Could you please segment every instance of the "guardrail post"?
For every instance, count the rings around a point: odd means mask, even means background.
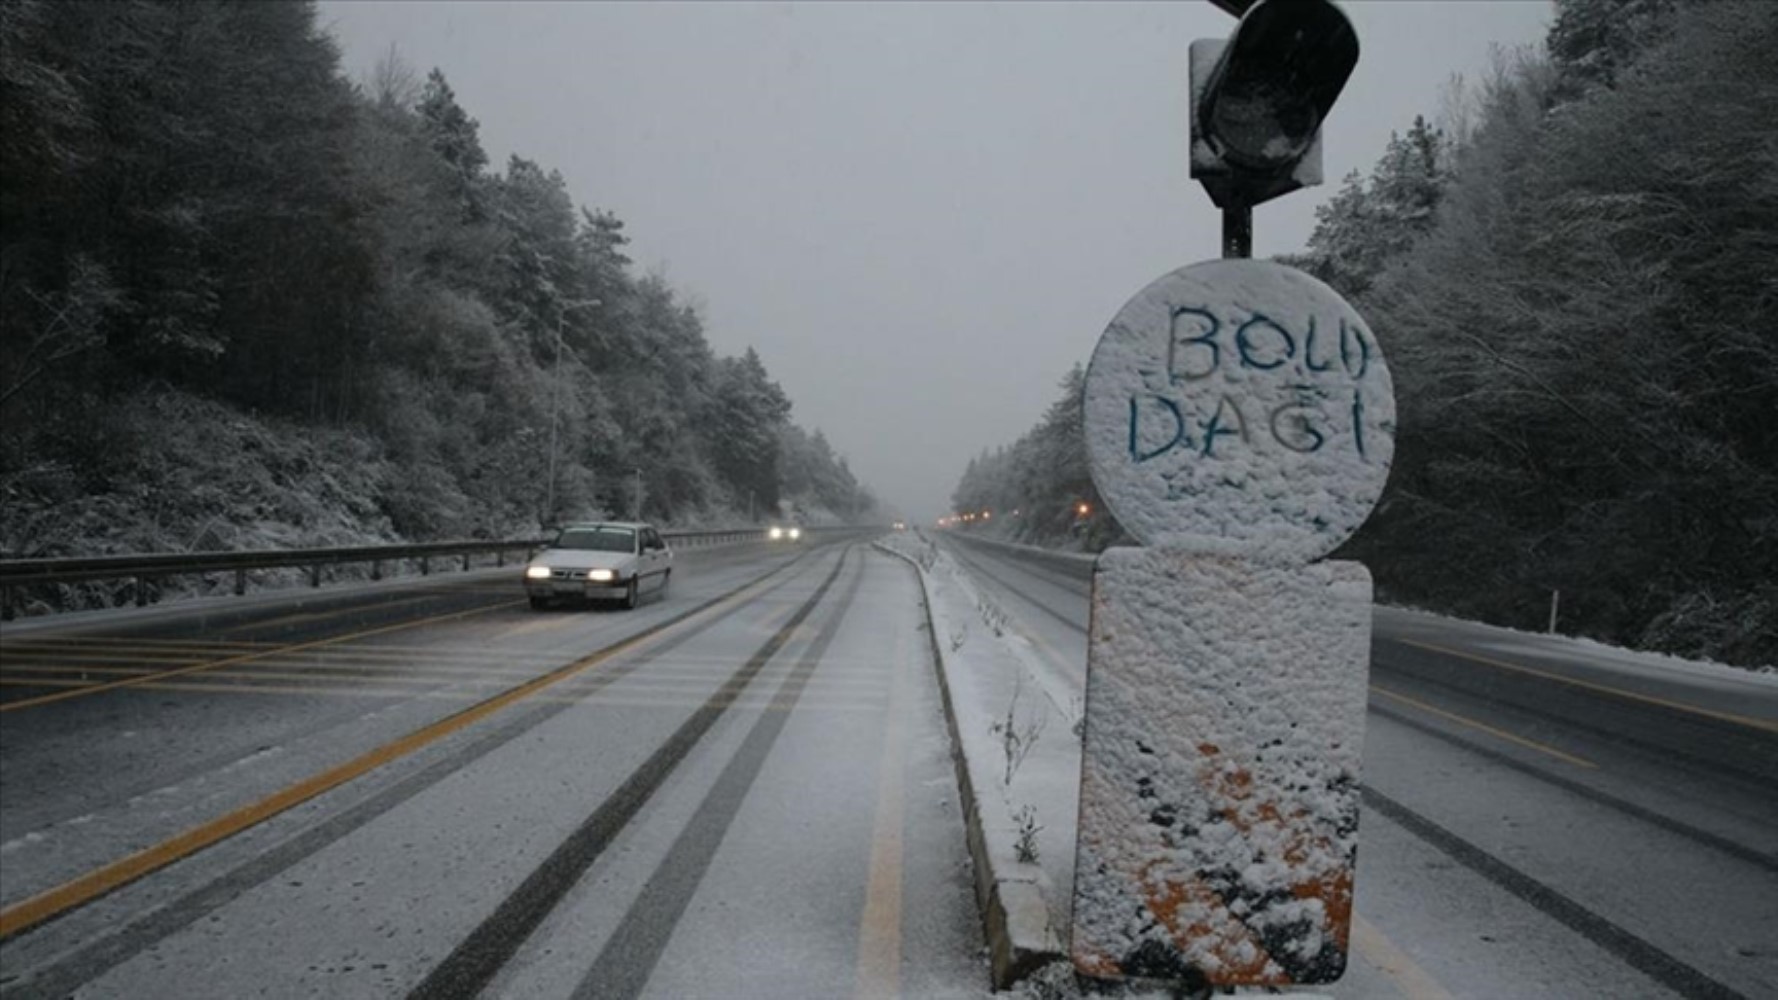
[[[422,575],[429,575],[430,569],[430,560],[428,556],[420,556],[420,566]]]
[[[234,576],[234,595],[239,596],[244,595],[246,583],[246,569],[236,569]]]
[[[137,575],[135,579],[136,588],[135,603],[137,607],[146,607],[147,601],[146,580],[143,576]]]
[[[504,549],[497,549],[496,552],[497,559],[496,561],[497,567],[504,567]]]
[[[321,577],[322,565],[318,563],[311,565],[309,575],[311,588],[318,588],[321,581]]]
[[[0,620],[11,620],[15,619],[14,592],[13,587],[0,587]]]
[[[379,582],[382,578],[382,560],[372,560],[371,580]]]
[[[467,552],[462,555],[462,571],[467,572],[470,568],[471,555]]]

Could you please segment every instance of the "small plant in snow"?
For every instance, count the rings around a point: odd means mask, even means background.
[[[921,566],[926,572],[931,572],[936,565],[938,553],[936,546],[927,541],[918,559]]]
[[[1083,700],[1076,695],[1070,699],[1069,713],[1075,719],[1070,729],[1077,742],[1084,739],[1085,720]]]
[[[978,597],[978,611],[985,625],[993,632],[996,637],[1003,637],[1008,619],[1006,612],[991,599],[985,596]]]
[[[937,562],[937,546],[921,532],[916,529],[913,535],[916,551],[915,560],[924,571],[931,572]]]
[[[1035,712],[1027,715],[1022,721],[1018,717],[1018,705],[1022,689],[1022,672],[1015,676],[1015,686],[1005,719],[994,722],[989,731],[1000,739],[1005,757],[1004,784],[1009,785],[1018,768],[1034,746],[1047,722],[1047,714],[1040,704]]]
[[[1039,854],[1036,834],[1045,828],[1038,823],[1035,809],[1029,805],[1024,805],[1013,815],[1017,826],[1017,838],[1015,842],[1015,856],[1021,863],[1031,863],[1038,860]]]
[[[967,625],[957,625],[952,628],[950,637],[951,641],[951,650],[955,652],[959,651],[965,643],[967,636]]]

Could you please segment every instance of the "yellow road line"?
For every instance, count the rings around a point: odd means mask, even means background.
[[[1658,697],[1625,690],[1594,682],[1581,680],[1555,673],[1431,644],[1405,639],[1396,639],[1399,643],[1484,664],[1626,699],[1655,705],[1687,713],[1708,717],[1770,732],[1778,732],[1778,721],[1766,720],[1713,710]]]
[[[766,583],[764,577],[706,608],[654,631],[632,636],[534,679],[465,708],[391,742],[293,784],[272,794],[0,910],[0,940],[91,900],[271,818],[384,765],[414,753],[482,719],[614,657],[667,635],[670,631],[742,600]]]
[[[891,998],[899,995],[899,972],[901,957],[901,932],[904,805],[903,780],[906,721],[904,675],[908,666],[908,629],[898,629],[893,655],[889,665],[892,677],[879,770],[877,798],[866,897],[862,913],[854,996],[860,998]]]
[[[485,606],[408,622],[399,623],[340,636],[246,654],[142,676],[103,683],[12,702],[0,704],[0,712],[14,711],[145,683],[152,679],[164,679],[265,658],[269,656],[328,646],[386,633],[429,625],[514,606],[524,602],[512,602]]]
[[[1578,767],[1596,769],[1595,763],[1553,748],[1549,746],[1434,706],[1375,684],[1370,684],[1372,691],[1412,706],[1423,711],[1478,730],[1513,743],[1557,758]]]
[[[1370,964],[1382,971],[1403,996],[1412,1000],[1454,1000],[1453,996],[1373,925],[1355,912],[1352,927],[1352,945]]]

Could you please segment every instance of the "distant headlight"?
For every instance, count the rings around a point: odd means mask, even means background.
[[[588,572],[587,579],[594,581],[608,582],[615,579],[615,572],[609,569],[593,569]]]
[[[789,529],[789,539],[795,540],[800,539],[801,533],[800,528],[794,528]]]
[[[531,566],[526,569],[526,577],[529,579],[549,579],[551,575],[551,569],[546,566]]]
[[[783,536],[783,529],[776,527],[772,527],[769,531],[769,538],[772,540],[780,540]]]

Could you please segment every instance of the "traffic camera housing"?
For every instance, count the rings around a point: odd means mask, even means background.
[[[1320,129],[1355,66],[1358,56],[1358,38],[1346,16],[1329,0],[1261,0],[1248,6],[1230,38],[1193,41],[1190,50],[1191,98],[1191,176],[1201,182],[1217,206],[1226,209],[1245,208],[1322,181]]]

